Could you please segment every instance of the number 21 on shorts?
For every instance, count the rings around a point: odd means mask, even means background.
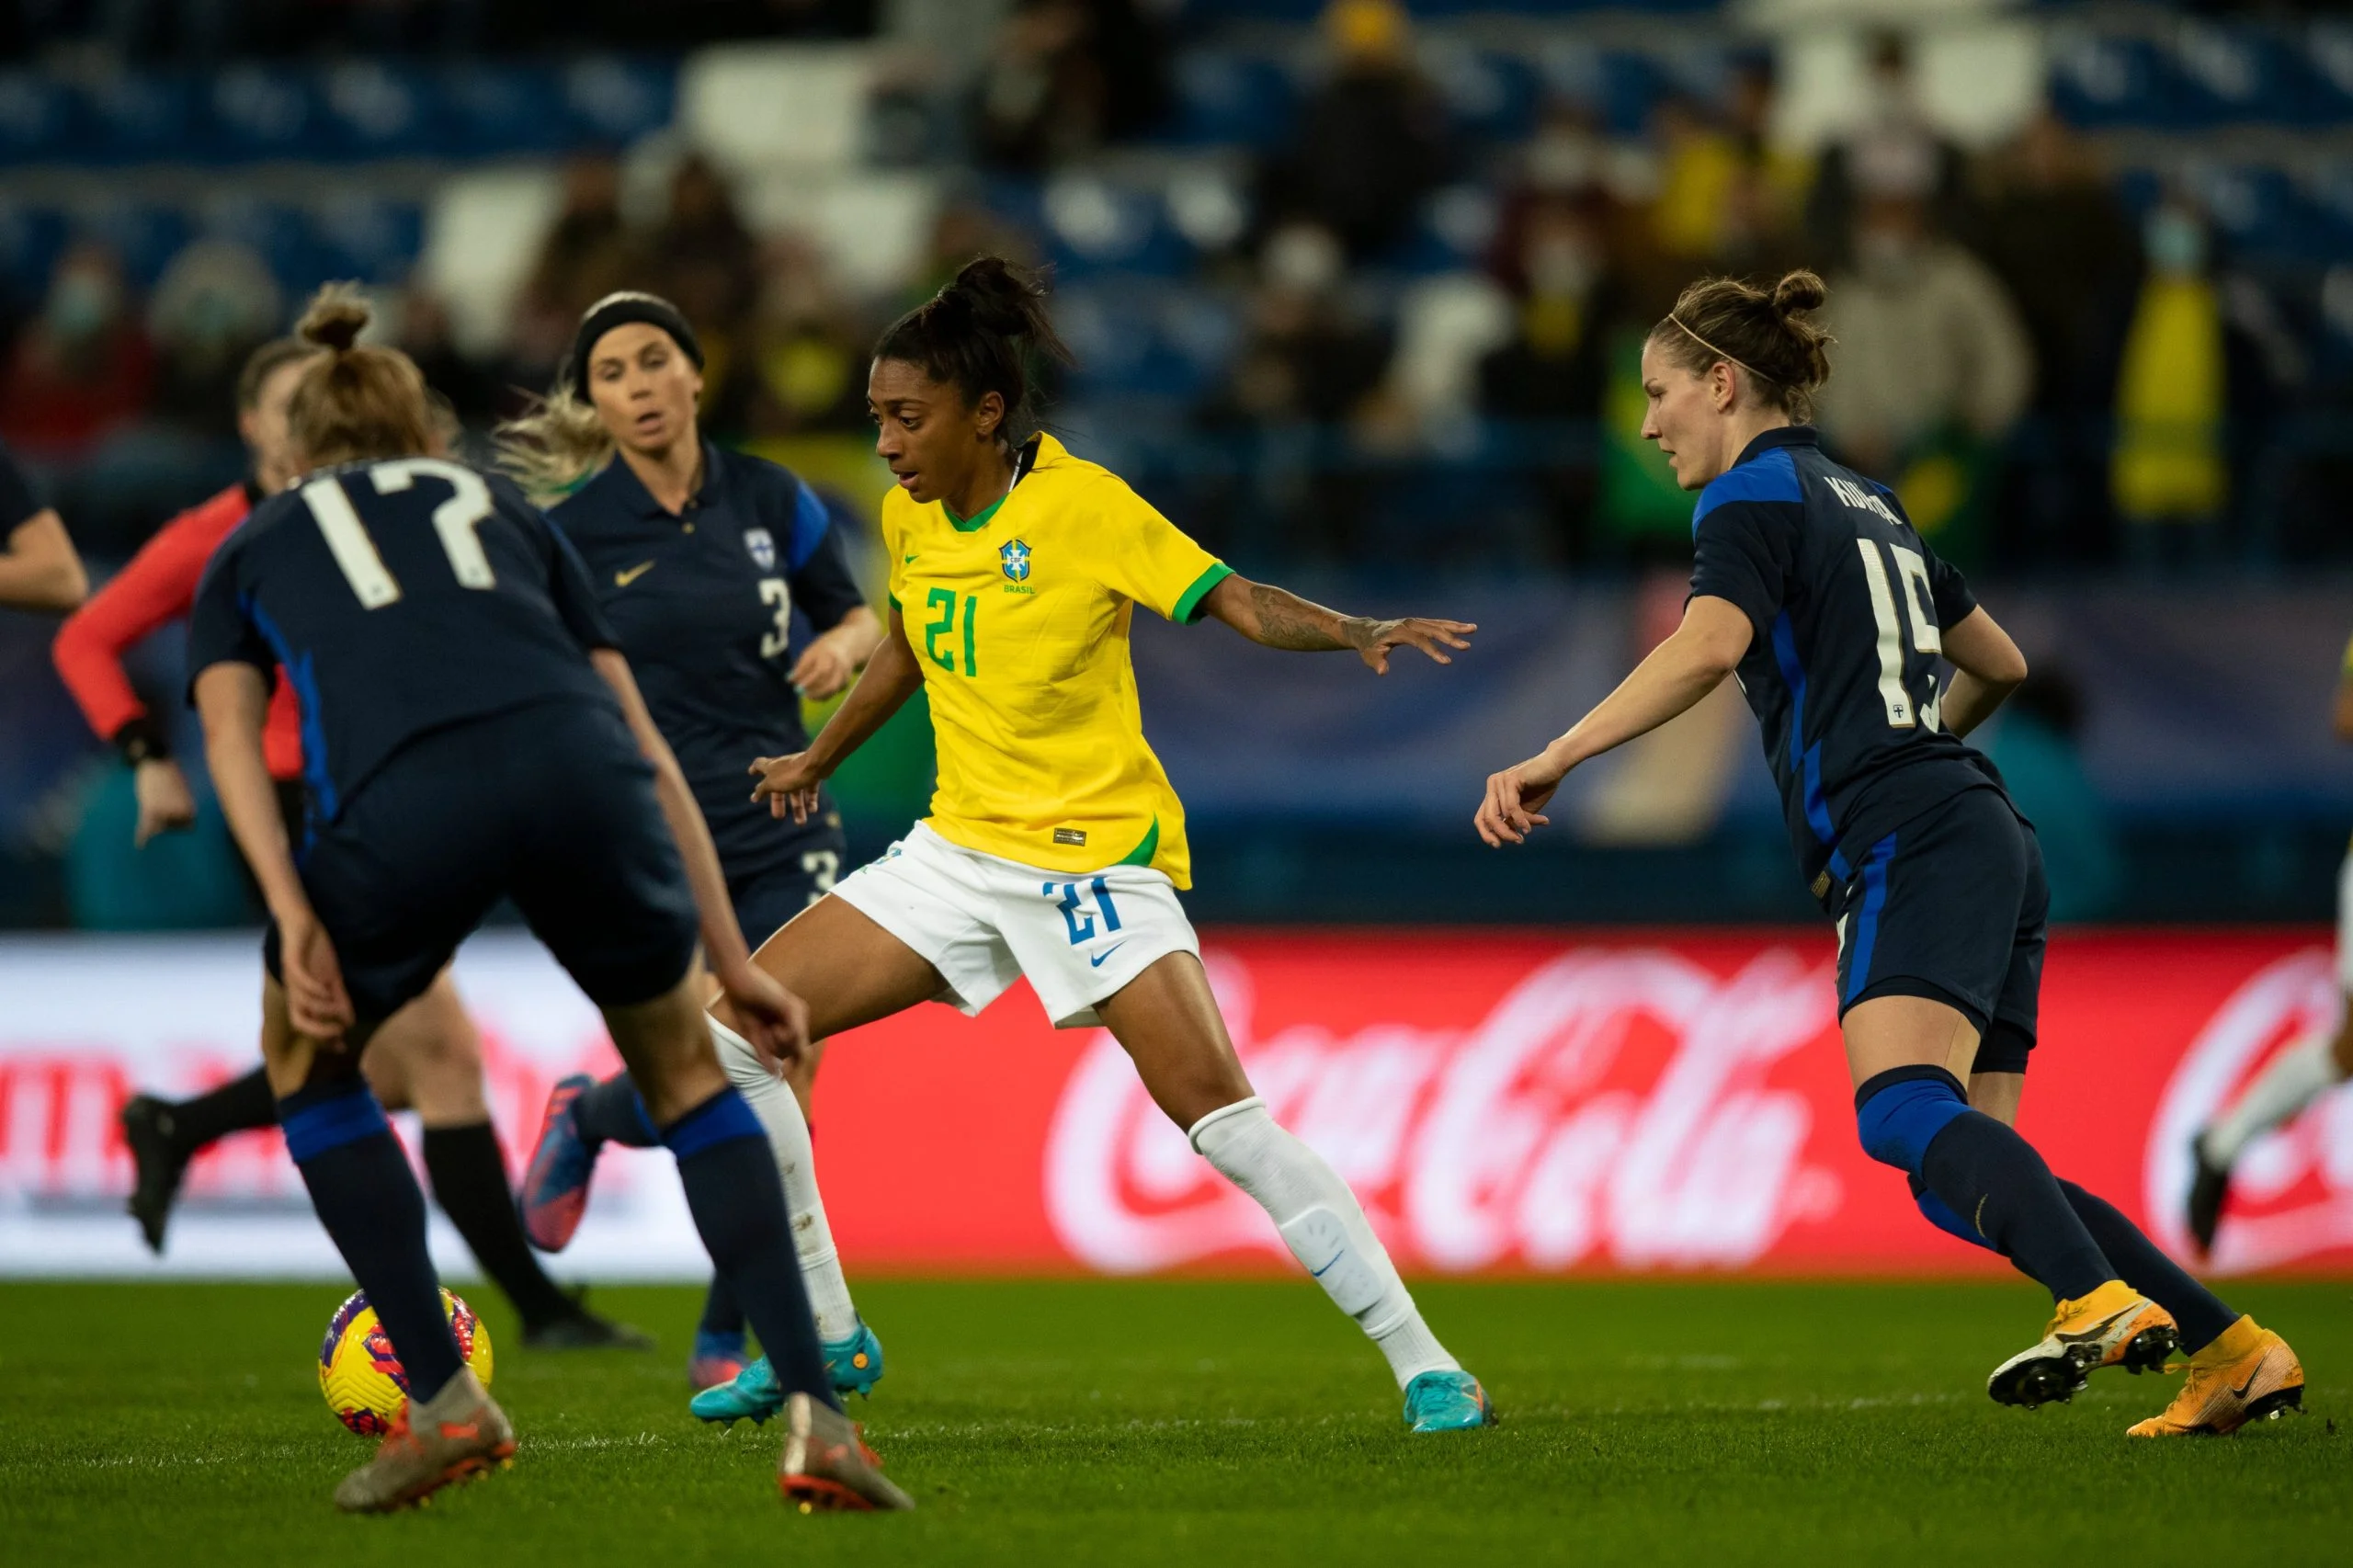
[[[1104,876],[1096,876],[1086,882],[1043,883],[1042,896],[1055,902],[1063,916],[1071,945],[1075,947],[1094,938],[1097,933],[1097,918],[1099,914],[1104,932],[1116,933],[1121,930],[1121,921]],[[1092,893],[1093,910],[1088,910],[1081,887]]]

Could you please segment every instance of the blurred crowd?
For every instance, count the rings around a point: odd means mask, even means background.
[[[1463,136],[1429,74],[1407,9],[1391,0],[1332,0],[1316,29],[1321,66],[1284,138],[1231,176],[1228,204],[1178,278],[1158,280],[1225,323],[1208,372],[1159,386],[1074,376],[1054,417],[1077,436],[1119,446],[1122,466],[1216,547],[1249,556],[1361,558],[1424,549],[1435,517],[1451,554],[1553,565],[1671,559],[1687,546],[1689,505],[1640,439],[1639,340],[1694,276],[1813,267],[1828,278],[1836,371],[1819,407],[1824,436],[1848,462],[1889,480],[1938,548],[1969,566],[2124,562],[2193,567],[2255,548],[2276,550],[2299,483],[2325,489],[2329,458],[2282,466],[2275,415],[2326,398],[2288,301],[2268,278],[2236,267],[2196,200],[2166,185],[2132,202],[2090,142],[2048,113],[1992,152],[1964,153],[1923,116],[1904,41],[1892,34],[1871,45],[1869,101],[1854,130],[1804,156],[1776,142],[1771,57],[1735,54],[1716,83],[1664,93],[1634,136],[1575,97],[1549,98],[1526,140],[1502,146]],[[675,162],[655,219],[631,222],[617,157],[579,155],[497,357],[460,353],[445,303],[415,285],[388,300],[390,329],[477,431],[548,383],[584,305],[620,286],[665,292],[697,322],[710,354],[708,426],[744,442],[862,430],[864,351],[878,325],[981,248],[1055,256],[1035,210],[1001,199],[1094,165],[1168,117],[1174,40],[1159,7],[1135,0],[1009,0],[955,100],[961,176],[912,276],[842,278],[810,237],[754,229],[720,168],[691,153]],[[255,255],[209,239],[182,250],[142,299],[104,244],[74,244],[4,345],[0,437],[51,470],[90,476],[93,527],[169,510],[142,488],[199,462],[233,463],[228,388],[243,354],[295,307]],[[1074,300],[1117,279],[1084,271],[1064,279]],[[1449,259],[1427,258],[1432,227],[1453,236]],[[2284,548],[2332,549],[2334,529]]]

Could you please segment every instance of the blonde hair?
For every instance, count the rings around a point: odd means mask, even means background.
[[[496,466],[515,479],[536,505],[548,506],[565,497],[608,463],[617,451],[616,442],[593,406],[565,384],[560,384],[548,397],[536,401],[524,414],[496,427]]]
[[[296,329],[296,337],[319,351],[296,383],[288,406],[289,440],[304,466],[317,468],[355,460],[433,454],[446,446],[446,424],[415,362],[399,350],[356,341],[373,317],[370,306],[356,283],[330,283],[317,290]]]

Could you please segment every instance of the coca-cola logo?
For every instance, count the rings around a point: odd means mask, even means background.
[[[2335,1025],[2342,1001],[2331,956],[2315,949],[2272,961],[2247,980],[2207,1023],[2172,1074],[2150,1131],[2144,1163],[2144,1201],[2154,1233],[2170,1251],[2195,1256],[2183,1210],[2193,1172],[2190,1142],[2196,1132],[2229,1107],[2279,1048]],[[2353,1095],[2340,1089],[2325,1096],[2292,1121],[2249,1144],[2234,1167],[2231,1199],[2210,1263],[2218,1273],[2260,1270],[2353,1244]]]
[[[1838,1208],[1838,1178],[1802,1159],[1813,1117],[1803,1093],[1768,1081],[1779,1062],[1833,1027],[1833,988],[1827,964],[1772,947],[1726,978],[1670,949],[1574,949],[1536,968],[1482,1018],[1461,1029],[1379,1023],[1344,1036],[1311,1022],[1256,1038],[1253,976],[1240,960],[1212,950],[1204,960],[1247,1070],[1276,1118],[1324,1155],[1351,1185],[1400,1260],[1453,1272],[1511,1266],[1557,1271],[1589,1259],[1622,1267],[1742,1266],[1763,1256],[1794,1220],[1824,1218]],[[1282,1250],[1263,1211],[1216,1175],[1151,1102],[1118,1043],[1098,1033],[1066,1083],[1053,1118],[1044,1160],[1046,1209],[1062,1242],[1082,1262],[1110,1272],[1144,1272],[1240,1249]]]

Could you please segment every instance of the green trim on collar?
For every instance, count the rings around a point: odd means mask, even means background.
[[[1145,837],[1136,847],[1115,864],[1121,866],[1149,867],[1156,854],[1160,836],[1160,825],[1155,816]]]
[[[954,529],[962,533],[975,532],[984,528],[1010,496],[1009,490],[1006,495],[1002,495],[969,520],[961,518],[943,500],[943,512]]]
[[[1217,585],[1233,574],[1233,569],[1222,562],[1212,563],[1180,597],[1171,615],[1171,619],[1179,624],[1190,624],[1199,617],[1202,601]]]

